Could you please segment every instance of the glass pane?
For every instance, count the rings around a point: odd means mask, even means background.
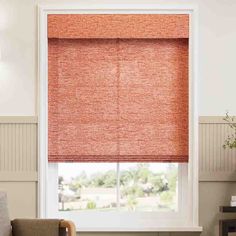
[[[114,163],[59,163],[58,166],[58,183],[59,205],[59,210],[61,211],[102,210],[106,211],[114,209],[117,206],[116,201],[116,184],[117,175],[116,169],[117,165]]]
[[[126,211],[176,211],[178,203],[178,164],[162,163],[120,163],[120,209]]]

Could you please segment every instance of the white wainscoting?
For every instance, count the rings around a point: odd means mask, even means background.
[[[8,180],[15,181],[37,181],[37,119],[34,117],[0,117],[0,181]]]
[[[227,136],[232,134],[232,130],[223,119],[223,117],[200,117],[199,120],[199,177],[200,181],[236,181],[236,149],[231,149],[233,150],[223,148],[224,141],[227,137]]]

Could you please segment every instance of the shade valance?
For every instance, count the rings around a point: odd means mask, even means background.
[[[150,38],[189,38],[189,16],[185,14],[50,14],[48,17],[48,38],[98,38],[114,38],[112,39],[121,38]]]

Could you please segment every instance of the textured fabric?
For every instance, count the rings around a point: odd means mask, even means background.
[[[104,15],[100,14],[95,15],[93,14],[50,14],[48,17],[48,37],[51,38],[113,38],[182,38],[188,38],[189,32],[189,16],[184,14],[115,14],[108,14]]]
[[[11,228],[10,221],[8,213],[7,204],[7,196],[5,192],[1,192],[0,190],[0,236],[11,236]]]
[[[141,162],[145,161],[162,162],[188,162],[188,39],[49,39],[48,114],[49,161],[56,162],[75,161],[82,162],[95,161],[118,162],[132,161]]]
[[[16,219],[12,221],[12,228],[13,236],[59,236],[59,226],[60,220],[53,220],[49,219],[45,220],[41,219]]]

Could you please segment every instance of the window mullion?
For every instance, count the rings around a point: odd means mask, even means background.
[[[117,163],[117,189],[116,194],[117,200],[116,198],[117,202],[117,209],[120,210],[120,165],[121,164]]]

